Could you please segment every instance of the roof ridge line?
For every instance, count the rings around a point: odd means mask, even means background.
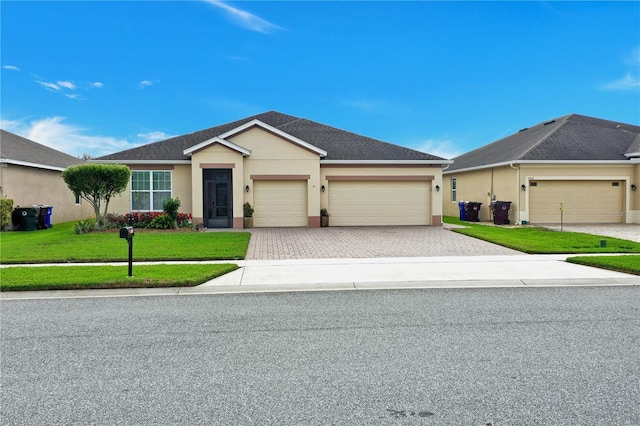
[[[294,118],[294,120],[289,121],[278,126],[273,126],[279,129],[284,126],[294,123],[298,121],[304,120],[305,119],[300,117],[290,116]],[[281,112],[280,114],[282,114]],[[285,113],[284,115],[286,115]]]
[[[527,149],[518,156],[517,160],[520,160],[533,150],[539,146],[551,136],[555,133],[567,123],[569,118],[576,114],[571,114],[561,117],[562,121],[557,127],[553,129],[548,133],[540,138],[537,142],[533,144]],[[558,119],[551,119],[551,120],[540,123],[538,125],[542,124],[544,125],[552,123],[555,121],[558,121]]]

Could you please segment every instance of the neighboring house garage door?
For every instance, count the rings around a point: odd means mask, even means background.
[[[623,182],[617,181],[542,181],[532,181],[529,186],[530,222],[543,224],[550,223],[561,223],[560,211],[561,202],[563,207],[563,223],[620,223],[624,221],[623,208]]]
[[[431,188],[430,181],[344,181],[332,180],[329,185],[329,202],[330,226],[371,226],[394,225],[429,225],[431,221],[430,194]]]
[[[259,227],[285,227],[308,226],[307,207],[307,181],[295,180],[288,180],[274,181],[254,181],[254,226]]]

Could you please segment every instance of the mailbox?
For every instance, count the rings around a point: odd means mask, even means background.
[[[131,239],[134,235],[134,227],[130,226],[128,226],[120,229],[120,238]]]

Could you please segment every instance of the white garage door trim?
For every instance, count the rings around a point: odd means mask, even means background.
[[[529,221],[534,224],[558,223],[562,222],[567,223],[624,223],[624,196],[625,180],[616,179],[580,180],[563,179],[559,180],[541,179],[531,179],[528,186],[529,208]],[[560,203],[562,203],[563,212],[561,219]]]
[[[254,198],[254,227],[293,227],[308,226],[307,203],[307,180],[258,180],[253,183]]]
[[[381,180],[369,179],[342,180],[331,179],[329,183],[329,200],[330,226],[382,226],[405,225],[431,225],[431,179],[422,180],[390,179]]]

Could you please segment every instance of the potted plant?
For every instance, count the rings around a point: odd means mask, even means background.
[[[243,206],[244,228],[252,228],[253,226],[253,216],[254,210],[249,202],[245,202]]]
[[[329,216],[330,216],[327,210],[328,209],[321,209],[320,213],[321,221],[321,227],[328,227],[329,225]]]

